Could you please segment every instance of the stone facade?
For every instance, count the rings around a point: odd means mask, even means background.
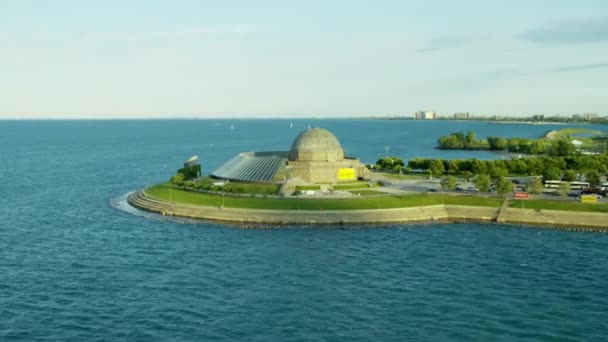
[[[369,180],[372,173],[356,158],[346,157],[339,141],[331,132],[320,128],[313,128],[300,133],[293,142],[290,151],[242,152],[210,173],[212,177],[220,179],[255,182],[284,182],[293,178],[298,178],[307,183],[331,183],[352,181],[360,179]]]
[[[287,178],[299,178],[307,182],[314,183],[332,183],[344,181],[351,181],[359,179],[369,179],[371,174],[370,172],[358,159],[345,157],[345,154],[337,138],[330,132],[324,129],[318,128],[312,128],[301,133],[294,141],[291,148],[287,162],[286,174]]]
[[[287,163],[286,172],[287,178],[299,178],[310,183],[333,183],[351,181],[362,179],[369,180],[371,173],[365,166],[356,159],[344,159],[344,160],[332,162],[311,162],[289,161]],[[340,171],[345,169],[352,169],[352,177],[346,176],[340,177]]]

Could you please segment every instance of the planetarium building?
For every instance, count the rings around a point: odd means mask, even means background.
[[[368,180],[371,172],[356,158],[346,156],[337,138],[329,131],[319,128],[311,128],[298,135],[292,144],[290,151],[244,152],[239,154],[212,172],[211,176],[216,178],[237,181],[260,182],[282,182],[296,178],[309,183],[332,183],[350,181],[361,179]]]

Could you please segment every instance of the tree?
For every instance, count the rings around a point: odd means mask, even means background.
[[[470,181],[473,175],[472,172],[468,171],[464,171],[461,173],[463,178],[467,181]]]
[[[576,147],[567,139],[569,138],[562,138],[555,140],[552,142],[551,149],[551,154],[555,156],[568,156],[573,155],[576,151]]]
[[[404,166],[404,164],[403,160],[397,157],[392,156],[390,157],[384,157],[377,160],[376,164],[376,168],[380,170],[382,170],[393,171],[395,166],[398,165]]]
[[[467,148],[471,148],[475,147],[475,134],[473,131],[469,131],[467,134],[465,141],[464,147]]]
[[[403,168],[403,166],[399,164],[397,164],[393,166],[393,171],[398,172],[396,173],[401,173],[401,172]]]
[[[477,159],[473,159],[471,162],[471,171],[476,174],[486,174],[487,172],[487,168],[485,163],[484,162]]]
[[[505,138],[492,136],[493,137],[487,137],[486,141],[487,140],[490,150],[494,150],[501,151],[506,149],[507,147],[507,141]]]
[[[600,173],[594,170],[590,170],[585,176],[586,181],[590,183],[590,185],[595,186],[599,184],[600,182]]]
[[[546,150],[546,148],[543,142],[536,140],[532,142],[529,147],[529,152],[532,154],[541,154],[545,152]]]
[[[503,195],[512,192],[513,187],[513,183],[509,180],[506,178],[502,176],[501,175],[496,183],[496,190],[499,194]]]
[[[458,173],[459,168],[459,164],[457,160],[450,160],[448,164],[448,169],[449,173],[454,174]]]
[[[475,181],[475,185],[478,190],[482,192],[488,192],[490,188],[491,183],[490,178],[488,175],[478,175]]]
[[[570,184],[567,182],[561,182],[559,186],[558,191],[560,195],[560,196],[565,197],[569,194],[570,188]]]
[[[440,160],[432,160],[429,169],[430,169],[432,174],[436,176],[440,176],[444,174],[445,168],[443,162]]]
[[[519,142],[518,148],[519,152],[527,154],[530,153],[530,141],[527,139],[520,139]]]
[[[542,193],[543,187],[543,186],[542,182],[540,178],[537,177],[533,179],[527,184],[526,189],[527,191],[533,194],[538,194]]]
[[[519,152],[519,139],[517,138],[509,138],[507,142],[507,148],[509,152]]]
[[[183,184],[185,178],[184,174],[180,173],[177,173],[177,174],[171,177],[170,181],[172,184],[181,185]]]
[[[498,168],[500,167],[495,167],[490,170],[490,175],[491,181],[495,184],[497,184],[500,179],[505,177],[508,175],[508,171],[506,169]]]
[[[440,149],[456,149],[463,148],[464,146],[464,140],[458,135],[453,133],[447,136],[441,136],[438,140],[438,145]],[[462,135],[461,132],[460,135]]]
[[[575,181],[576,179],[576,172],[570,169],[570,170],[565,171],[563,177],[562,175],[562,180],[569,182]]]
[[[441,185],[442,189],[450,190],[451,191],[455,189],[456,187],[456,178],[453,176],[446,176],[448,177],[444,177],[441,181]]]
[[[545,169],[542,174],[543,178],[544,181],[553,180],[557,180],[561,179],[561,172],[558,168],[554,167],[550,167],[550,168]]]
[[[519,175],[527,174],[528,169],[527,171],[528,166],[525,158],[519,158],[515,159],[511,159],[508,164],[509,169],[512,174],[521,174]]]

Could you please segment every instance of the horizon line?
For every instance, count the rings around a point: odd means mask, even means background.
[[[333,115],[311,116],[276,116],[272,115],[250,116],[243,115],[231,116],[179,116],[175,117],[165,116],[151,116],[147,117],[143,116],[130,116],[120,117],[104,116],[82,117],[59,116],[43,117],[38,116],[26,117],[0,117],[0,121],[25,121],[46,120],[50,121],[73,120],[85,121],[88,120],[219,120],[268,119],[364,119],[401,118],[415,118],[415,114],[385,114],[381,115]],[[498,117],[503,118],[524,118],[536,115],[543,115],[551,117],[569,117],[573,115],[591,113],[600,116],[608,116],[608,113],[596,112],[579,112],[577,113],[557,113],[543,114],[533,113],[508,115],[502,114],[472,114],[470,119]],[[453,117],[453,113],[438,116],[439,119]]]

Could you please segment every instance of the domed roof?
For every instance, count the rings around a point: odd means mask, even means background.
[[[311,128],[299,134],[292,144],[289,159],[295,161],[336,161],[344,159],[344,152],[337,138],[330,131],[320,128]]]

